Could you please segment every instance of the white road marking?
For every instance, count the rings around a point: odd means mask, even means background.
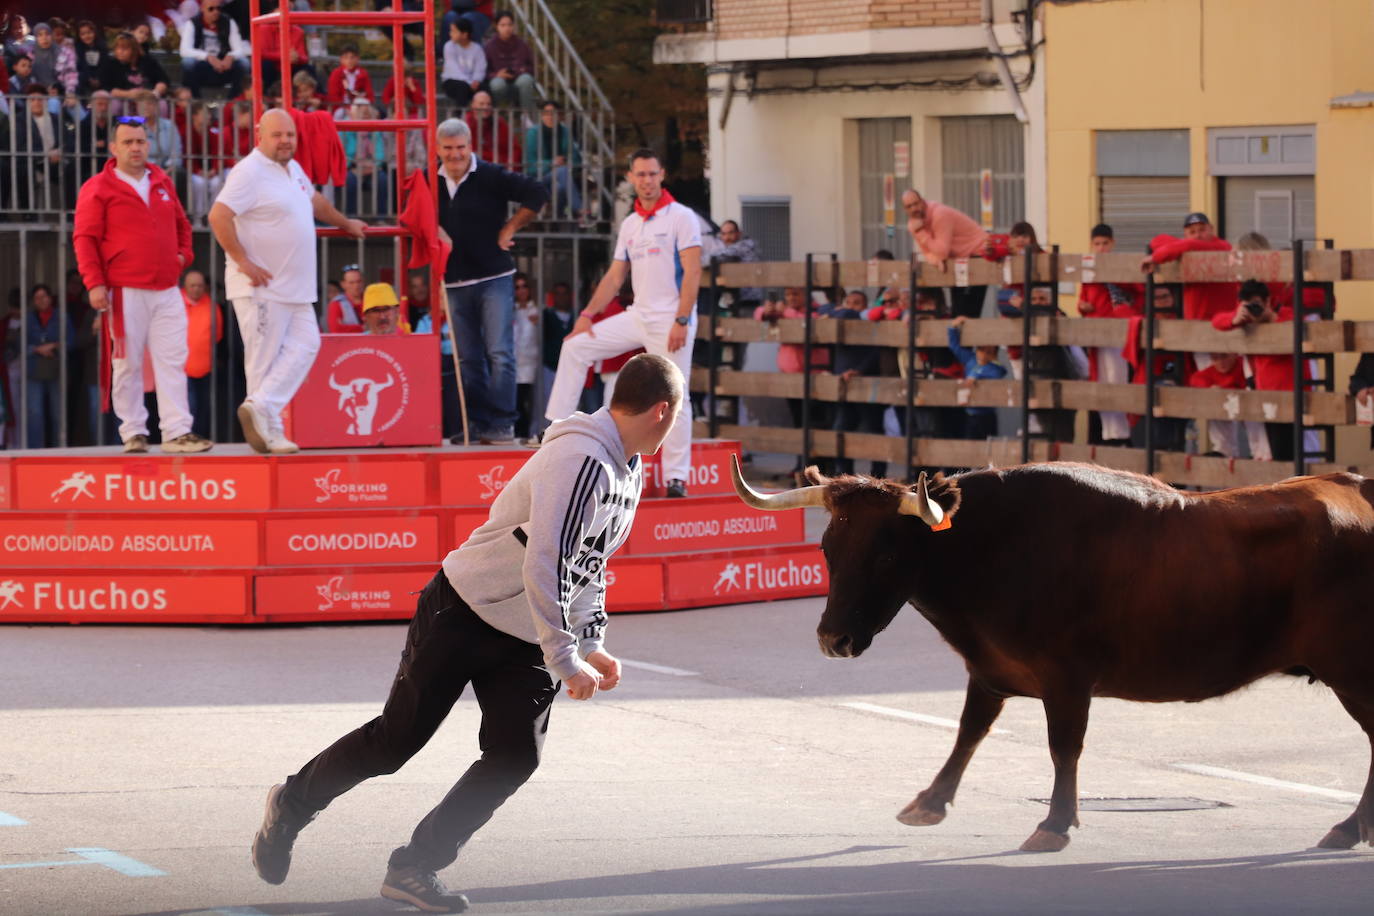
[[[1355,803],[1359,801],[1361,796],[1356,793],[1299,783],[1202,764],[1174,763],[1172,767],[1192,773],[1305,793],[1344,802]]]
[[[686,677],[700,676],[697,672],[645,662],[631,660],[620,658],[622,666],[629,668],[635,668],[671,676]]]
[[[851,702],[841,704],[843,707],[922,723],[957,730],[960,724],[957,720],[923,714],[864,702]],[[990,734],[1007,735],[1011,733],[1006,730],[994,727],[990,730]]]

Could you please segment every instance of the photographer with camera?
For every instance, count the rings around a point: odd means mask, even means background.
[[[1237,307],[1232,310],[1217,313],[1212,319],[1213,327],[1226,331],[1277,322],[1293,321],[1293,310],[1288,304],[1275,308],[1268,284],[1255,280],[1247,280],[1239,287]],[[1276,354],[1246,355],[1246,375],[1251,378],[1255,390],[1287,391],[1293,388],[1293,354]],[[1290,461],[1295,457],[1291,423],[1265,423],[1273,460]]]

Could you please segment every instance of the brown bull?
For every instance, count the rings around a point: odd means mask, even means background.
[[[1052,463],[921,479],[913,487],[849,476],[829,480],[810,469],[811,486],[768,496],[753,492],[733,468],[736,490],[744,501],[762,510],[822,505],[832,516],[821,543],[830,571],[830,592],[817,632],[822,651],[830,657],[858,657],[907,602],[919,610],[964,659],[970,677],[954,751],[932,782],[897,817],[905,825],[931,825],[943,820],[968,763],[1010,695],[1040,698],[1044,706],[1055,776],[1049,813],[1021,849],[1056,852],[1068,844],[1068,827],[1077,825],[1077,765],[1093,696],[1150,702],[1195,701],[1218,697],[1275,672],[1312,677],[1326,684],[1374,741],[1374,480],[1350,474],[1295,478],[1278,484],[1199,494],[1181,493],[1149,477],[1087,465]],[[1374,769],[1354,813],[1331,829],[1318,845],[1338,849],[1374,841]]]

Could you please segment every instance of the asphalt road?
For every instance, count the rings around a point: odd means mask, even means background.
[[[1271,679],[1224,700],[1192,706],[1095,702],[1079,781],[1083,798],[1192,799],[1226,806],[1166,811],[1084,811],[1067,850],[1049,855],[1015,851],[1043,816],[1052,776],[1039,703],[1013,700],[969,769],[956,806],[940,826],[906,828],[893,817],[931,778],[950,749],[964,686],[962,664],[922,619],[906,611],[860,660],[824,660],[813,639],[821,600],[613,617],[607,647],[635,665],[620,688],[583,704],[560,698],[555,707],[543,766],[442,876],[469,894],[477,913],[851,914],[906,913],[1368,913],[1373,907],[1374,851],[1327,852],[1310,847],[1349,812],[1369,770],[1369,743],[1327,690],[1296,679]],[[289,880],[278,888],[258,881],[247,856],[266,790],[339,735],[377,714],[405,635],[401,624],[258,629],[9,626],[0,631],[0,910],[8,914],[368,914],[406,911],[376,896],[387,857],[476,755],[476,706],[466,696],[430,745],[398,774],[365,783],[339,800],[302,834]]]

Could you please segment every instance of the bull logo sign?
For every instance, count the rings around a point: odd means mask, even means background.
[[[335,602],[335,595],[339,593],[343,580],[343,576],[334,576],[325,584],[316,586],[317,593],[322,600],[317,610],[322,611],[330,610]]]
[[[346,433],[354,436],[367,437],[386,432],[402,417],[410,400],[410,385],[403,366],[391,354],[373,347],[362,347],[346,351],[333,361],[327,383],[338,395],[337,409],[348,421]]]

